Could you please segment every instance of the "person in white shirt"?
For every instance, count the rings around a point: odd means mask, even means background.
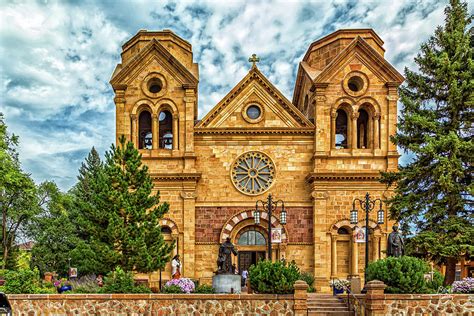
[[[179,259],[179,255],[175,255],[172,260],[171,262],[172,270],[172,278],[175,279],[179,279],[181,275],[181,264]]]
[[[248,277],[248,272],[245,268],[242,272],[242,286],[246,286],[246,281]]]

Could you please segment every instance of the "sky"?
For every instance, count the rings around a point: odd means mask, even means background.
[[[437,26],[443,24],[446,1],[426,0],[421,1],[391,0],[367,1],[338,0],[330,1],[217,1],[213,2],[121,1],[0,1],[0,112],[4,113],[9,132],[20,136],[19,153],[23,168],[38,182],[53,179],[62,190],[67,190],[75,183],[79,166],[93,146],[103,155],[115,139],[115,108],[112,89],[108,82],[115,67],[120,61],[121,45],[141,29],[152,30],[169,29],[192,44],[195,62],[199,63],[200,78],[199,89],[199,118],[203,117],[251,69],[247,59],[254,52],[260,57],[259,68],[287,98],[291,100],[298,64],[312,42],[338,29],[345,28],[373,28],[384,41],[385,58],[402,73],[405,67],[416,68],[413,61],[421,44],[431,36]],[[472,11],[474,0],[470,0],[469,7]]]

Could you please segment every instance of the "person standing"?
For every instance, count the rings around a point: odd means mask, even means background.
[[[246,282],[248,278],[248,273],[247,269],[244,269],[242,272],[242,286],[246,286]]]
[[[172,278],[175,279],[179,279],[181,276],[181,264],[179,259],[179,255],[175,255],[172,260],[171,262],[172,270]]]

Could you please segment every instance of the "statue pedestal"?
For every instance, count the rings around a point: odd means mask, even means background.
[[[241,277],[240,275],[230,274],[219,274],[212,277],[212,285],[213,287],[216,291],[216,293],[231,293],[231,292],[239,294],[241,293]]]

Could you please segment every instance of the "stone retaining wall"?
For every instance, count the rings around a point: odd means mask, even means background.
[[[226,294],[57,294],[43,295],[39,294],[31,295],[12,295],[8,296],[14,315],[22,316],[51,315],[148,315],[244,315],[252,314],[265,315],[295,315],[294,307],[294,295]]]

